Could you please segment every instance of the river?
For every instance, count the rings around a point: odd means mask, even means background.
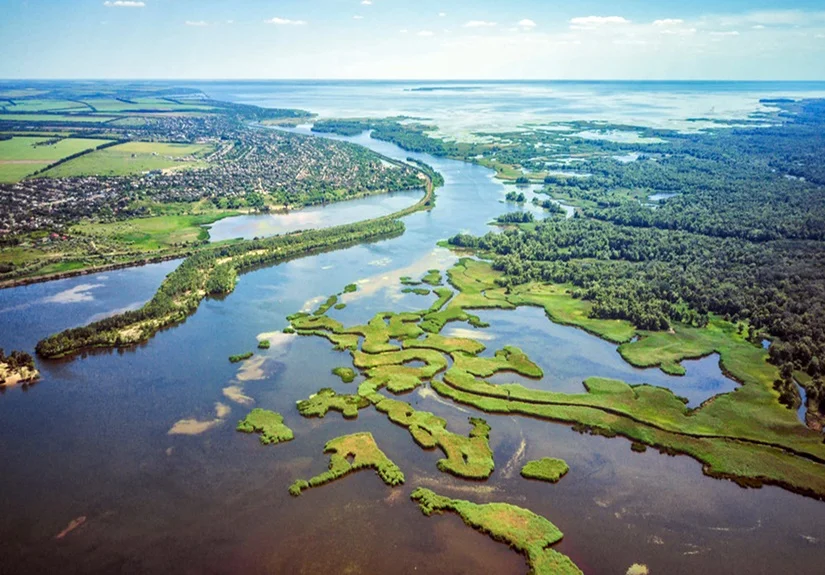
[[[629,441],[576,434],[566,425],[524,418],[488,416],[497,472],[484,484],[461,481],[436,470],[439,453],[422,451],[405,431],[370,408],[350,422],[333,413],[321,420],[300,418],[293,405],[324,386],[348,393],[355,389],[330,374],[331,367],[351,365],[348,354],[333,351],[323,338],[273,337],[273,347],[240,367],[226,361],[229,355],[253,349],[257,335],[283,329],[286,316],[356,281],[360,291],[346,296],[347,308],[330,314],[345,323],[363,322],[382,310],[421,309],[434,298],[401,293],[398,278],[448,266],[457,258],[435,243],[458,232],[482,234],[497,215],[520,208],[503,200],[508,190],[485,168],[402,150],[364,135],[347,139],[399,160],[411,156],[431,165],[446,178],[433,210],[407,216],[404,236],[299,259],[244,274],[230,296],[205,301],[185,323],[157,334],[150,342],[132,350],[95,353],[75,360],[40,362],[43,381],[27,389],[13,388],[0,395],[0,553],[3,572],[304,573],[523,573],[527,569],[519,555],[468,528],[456,516],[423,517],[408,495],[419,484],[458,498],[511,502],[546,516],[566,534],[556,549],[570,556],[586,573],[624,573],[633,563],[646,564],[652,573],[820,573],[824,547],[825,504],[772,487],[752,491],[702,475],[701,464],[690,458],[631,452]],[[635,370],[621,361],[614,346],[572,328],[551,325],[533,310],[485,313],[492,326],[477,333],[491,349],[508,344],[525,347],[547,374],[537,386],[572,391],[588,376],[598,374],[671,386],[696,404],[709,395],[733,388],[712,359],[688,364],[688,376],[680,380],[655,371]],[[176,262],[165,263],[0,291],[1,346],[31,350],[43,335],[146,302]],[[371,430],[383,451],[405,471],[406,485],[391,491],[371,471],[360,472],[292,499],[286,489],[295,478],[312,476],[327,468],[322,445],[333,436]],[[248,411],[244,396],[260,407],[282,412],[297,438],[286,444],[268,448],[234,430],[234,423]],[[558,485],[524,481],[517,472],[526,459],[561,456],[571,468]],[[422,391],[404,399],[448,419],[450,430],[469,432],[467,417],[478,414]],[[174,423],[189,418],[207,428],[200,435],[169,435]],[[348,209],[347,204],[324,206],[327,219]],[[54,536],[82,517],[81,525],[58,540]]]

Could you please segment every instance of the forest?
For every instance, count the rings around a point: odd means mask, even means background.
[[[796,104],[782,115],[782,124],[767,128],[743,128],[708,134],[669,134],[667,144],[648,145],[637,161],[625,163],[594,156],[577,164],[576,169],[593,175],[586,178],[551,178],[546,194],[581,200],[579,212],[570,220],[549,218],[528,229],[510,230],[478,238],[460,234],[449,240],[452,245],[475,249],[495,258],[495,268],[505,272],[504,285],[517,285],[532,281],[569,284],[572,296],[592,302],[592,317],[628,320],[643,330],[666,330],[676,323],[704,326],[712,313],[734,322],[756,344],[771,339],[770,359],[781,367],[782,378],[775,383],[784,403],[795,408],[800,400],[794,379],[806,388],[810,406],[822,413],[825,406],[825,256],[825,189],[822,184],[825,149],[825,103],[813,101]],[[641,199],[658,192],[678,194],[653,205]]]

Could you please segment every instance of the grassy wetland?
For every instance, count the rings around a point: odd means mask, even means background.
[[[418,312],[380,313],[365,325],[349,328],[327,316],[324,306],[315,313],[291,316],[292,328],[300,335],[353,336],[347,345],[354,367],[366,376],[354,395],[342,396],[325,389],[299,407],[305,416],[323,416],[330,408],[353,418],[370,403],[396,423],[407,428],[421,447],[440,447],[449,457],[439,462],[439,469],[467,478],[487,478],[496,465],[483,450],[491,428],[477,419],[468,440],[445,430],[444,422],[401,401],[387,398],[380,393],[405,394],[427,384],[442,397],[490,413],[519,415],[572,423],[578,430],[609,436],[621,436],[668,453],[690,455],[703,463],[706,475],[730,479],[743,486],[777,485],[817,497],[825,497],[825,447],[819,434],[800,426],[795,414],[779,403],[773,384],[779,370],[768,362],[767,350],[746,340],[731,323],[714,317],[704,329],[678,325],[670,333],[637,331],[627,324],[575,315],[569,309],[582,303],[552,284],[527,284],[507,289],[496,282],[503,276],[486,262],[464,258],[446,272],[453,290],[432,307]],[[618,351],[632,366],[659,367],[671,375],[681,374],[681,361],[718,353],[723,371],[741,384],[734,392],[717,396],[692,410],[669,389],[600,378],[585,379],[584,393],[574,394],[533,389],[520,384],[492,384],[484,380],[496,374],[512,374],[538,380],[545,374],[521,349],[507,345],[487,356],[482,342],[467,338],[449,338],[437,333],[450,322],[471,321],[470,310],[490,308],[511,309],[524,305],[542,307],[549,318],[622,343]],[[441,314],[437,329],[426,326],[435,314]],[[528,476],[539,477],[539,463],[528,469]],[[457,451],[468,465],[455,465]]]

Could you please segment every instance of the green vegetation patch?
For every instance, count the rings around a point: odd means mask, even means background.
[[[353,382],[356,377],[357,373],[352,368],[346,367],[337,367],[332,369],[332,373],[337,376],[341,378],[344,383],[349,383]]]
[[[442,285],[443,281],[442,275],[439,269],[430,269],[427,273],[422,279],[421,281],[430,285],[434,286],[438,286]]]
[[[238,212],[213,210],[202,214],[178,215],[169,215],[141,218],[135,218],[106,223],[96,222],[88,222],[77,224],[70,229],[72,233],[94,242],[105,241],[112,241],[145,251],[154,251],[202,243],[207,241],[209,237],[208,229],[204,227],[226,217],[237,216]]]
[[[543,458],[543,459],[531,461],[524,465],[521,470],[521,475],[526,478],[531,479],[535,479],[555,483],[559,481],[569,470],[569,467],[564,460],[553,458]]]
[[[64,177],[94,175],[105,176],[121,176],[157,170],[189,168],[194,168],[206,165],[203,159],[215,147],[207,144],[179,144],[155,142],[128,142],[123,144],[92,152],[61,164],[43,173],[43,177]]]
[[[317,316],[323,315],[327,313],[331,308],[337,304],[338,299],[336,295],[331,296],[312,313]]]
[[[404,483],[405,478],[403,473],[398,466],[387,457],[378,447],[371,433],[363,432],[336,438],[326,443],[323,453],[330,453],[329,470],[308,480],[297,480],[290,486],[289,491],[293,496],[299,496],[304,489],[317,487],[346,475],[352,472],[367,468],[375,469],[377,473],[387,486],[396,486]]]
[[[563,539],[563,534],[555,525],[545,518],[526,509],[505,503],[476,504],[465,500],[450,499],[425,488],[416,488],[411,495],[411,499],[419,504],[421,511],[427,516],[437,513],[452,512],[458,514],[467,525],[490,536],[495,540],[507,544],[517,551],[525,555],[532,575],[575,575],[583,572],[566,556],[549,548]]]
[[[247,352],[245,353],[229,356],[229,361],[232,363],[238,363],[246,360],[252,357],[255,354],[252,352]]]
[[[391,421],[408,429],[413,438],[420,447],[427,449],[440,448],[446,457],[437,462],[438,470],[460,477],[470,479],[487,479],[492,473],[495,467],[492,451],[489,446],[490,427],[485,420],[478,418],[468,418],[472,428],[468,438],[446,430],[447,421],[431,413],[416,410],[408,403],[384,397],[373,397],[377,411],[387,414]]]
[[[259,433],[261,443],[265,445],[281,443],[294,439],[293,431],[289,427],[285,425],[283,416],[275,412],[259,408],[255,408],[242,420],[238,424],[236,429],[241,432],[248,433]]]
[[[423,288],[404,288],[401,293],[411,293],[422,296],[426,296],[431,293],[429,289]]]
[[[371,404],[368,399],[360,395],[340,395],[330,388],[323,388],[305,400],[299,401],[297,407],[300,414],[305,417],[323,417],[331,410],[340,412],[345,418],[352,419],[357,417],[359,410],[367,407]]]
[[[543,378],[543,372],[521,349],[511,346],[507,346],[496,352],[493,358],[480,357],[463,354],[454,354],[454,368],[479,377],[489,377],[496,373],[504,371],[514,372],[527,377],[536,378]]]
[[[0,183],[11,183],[16,182],[31,174],[67,157],[107,144],[111,140],[97,139],[15,136],[10,139],[0,141]]]
[[[349,284],[345,286],[344,290],[344,293],[352,293],[356,292],[358,288],[357,284],[352,283],[354,284]]]
[[[258,342],[258,348],[263,350],[270,349],[272,343],[268,340],[262,340]]]

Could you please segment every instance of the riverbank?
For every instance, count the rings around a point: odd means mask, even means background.
[[[389,215],[357,223],[320,230],[314,230],[259,240],[243,240],[231,244],[205,248],[188,258],[166,278],[151,301],[139,309],[119,314],[83,327],[70,329],[41,340],[36,347],[37,354],[45,358],[58,358],[74,354],[85,349],[129,346],[146,341],[160,330],[182,321],[197,309],[203,299],[209,296],[226,295],[234,290],[238,274],[265,265],[270,265],[294,257],[307,255],[358,243],[386,238],[402,234],[405,226],[399,219],[414,212],[431,208],[435,197],[434,187],[429,177],[424,176],[425,195],[414,205]]]

